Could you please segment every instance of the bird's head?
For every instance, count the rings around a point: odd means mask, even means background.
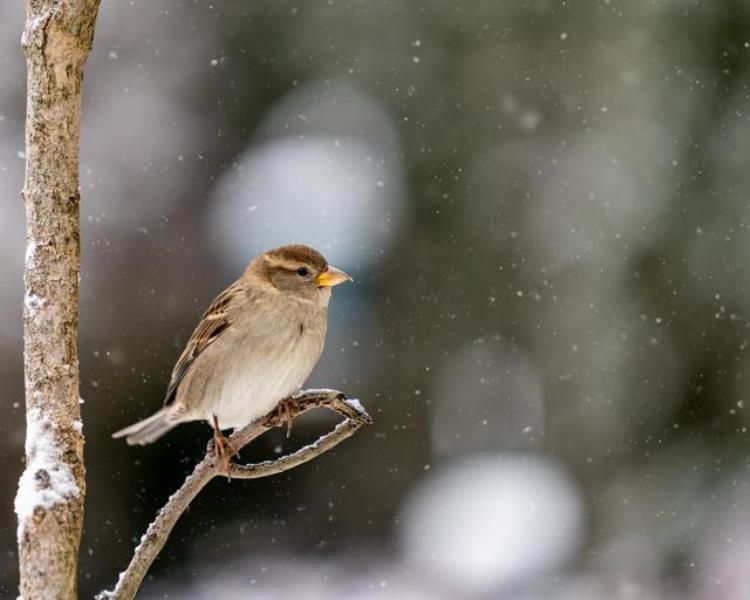
[[[347,274],[328,264],[327,260],[320,253],[309,246],[298,244],[291,244],[270,250],[258,256],[251,262],[249,269],[265,283],[270,285],[282,292],[303,300],[327,302],[332,287],[353,279]]]

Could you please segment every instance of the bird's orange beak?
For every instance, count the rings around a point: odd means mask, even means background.
[[[353,281],[353,279],[346,273],[330,265],[327,270],[319,274],[316,278],[316,284],[321,287],[332,287],[348,281]]]

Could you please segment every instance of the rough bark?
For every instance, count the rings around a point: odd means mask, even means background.
[[[27,242],[23,323],[27,433],[26,440],[26,465],[16,498],[21,598],[71,599],[76,597],[76,576],[85,491],[82,430],[79,403],[79,378],[77,348],[80,250],[79,235],[79,153],[81,86],[85,62],[91,47],[99,0],[26,0],[26,26],[21,40],[27,63],[26,167],[23,193],[27,219]]]
[[[363,425],[372,421],[362,406],[356,400],[347,400],[343,394],[334,390],[308,390],[280,405],[266,417],[248,425],[231,436],[230,441],[234,449],[238,451],[267,430],[284,420],[289,424],[298,415],[317,407],[325,407],[347,417],[330,432],[312,444],[306,446],[289,455],[257,464],[241,465],[230,462],[227,469],[217,460],[212,441],[208,446],[206,455],[176,492],[172,494],[142,538],[127,569],[121,573],[114,590],[101,592],[96,600],[133,600],[149,568],[164,546],[177,521],[200,491],[215,477],[220,476],[241,479],[258,478],[281,473],[311,460],[329,450],[352,435]]]

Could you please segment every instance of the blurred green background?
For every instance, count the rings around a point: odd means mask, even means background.
[[[480,2],[337,1],[173,2],[104,2],[83,89],[81,388],[89,487],[81,559],[81,598],[112,584],[151,518],[200,457],[211,432],[205,424],[183,425],[153,446],[131,449],[109,434],[160,406],[172,366],[203,309],[256,252],[287,241],[313,244],[357,281],[335,290],[327,349],[309,384],[337,388],[363,401],[376,423],[315,462],[269,480],[212,482],[182,519],[147,581],[142,598],[275,598],[750,599],[748,325],[750,138],[750,1],[627,0]],[[24,219],[21,199],[25,71],[19,47],[23,18],[21,1],[0,4],[0,253],[0,461],[1,596],[16,596],[14,493],[22,465],[24,430],[21,326]],[[287,452],[332,427],[325,414],[298,424],[291,439],[274,430],[242,455],[248,461]]]

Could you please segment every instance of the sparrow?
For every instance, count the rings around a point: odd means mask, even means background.
[[[227,450],[236,453],[222,433],[221,429],[239,429],[265,415],[279,403],[300,389],[321,356],[326,336],[328,307],[333,286],[352,280],[350,276],[329,264],[319,252],[308,246],[292,244],[270,250],[255,257],[237,280],[215,298],[201,318],[172,372],[163,407],[152,415],[113,434],[114,439],[124,437],[129,445],[152,443],[180,423],[203,419],[213,426],[217,452],[224,460]]]

